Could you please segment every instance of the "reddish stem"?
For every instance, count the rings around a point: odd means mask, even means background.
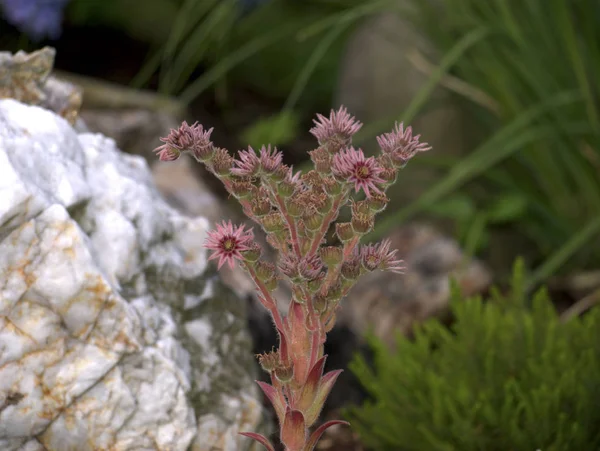
[[[279,208],[280,212],[284,217],[289,228],[292,245],[294,251],[297,257],[300,258],[302,257],[299,243],[298,239],[298,235],[294,218],[290,216],[285,205],[285,201],[281,197],[276,191],[276,187],[271,184],[269,184],[270,189]]]
[[[280,313],[277,307],[276,301],[271,294],[262,281],[257,277],[256,273],[252,267],[249,264],[245,263],[243,265],[250,275],[260,292],[263,296],[266,302],[265,306],[270,312],[273,317],[276,326],[280,331],[284,331],[283,321]]]
[[[325,216],[321,228],[317,232],[314,237],[309,250],[308,255],[309,257],[315,255],[324,237],[328,230],[331,223],[338,215],[342,200],[345,196],[347,191],[342,191],[336,198],[329,213]]]

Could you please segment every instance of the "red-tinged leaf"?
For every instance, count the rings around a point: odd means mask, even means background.
[[[273,406],[276,412],[280,425],[282,424],[285,416],[286,406],[282,395],[276,388],[269,384],[261,381],[256,381],[256,382],[262,390]]]
[[[251,432],[240,432],[239,434],[250,438],[257,441],[265,447],[267,451],[275,451],[274,447],[273,446],[269,441],[267,438],[260,434]]]
[[[303,450],[301,451],[313,451],[322,435],[325,431],[325,430],[334,425],[341,424],[349,426],[350,425],[348,422],[340,420],[332,420],[325,423],[320,426],[313,432]]]
[[[290,364],[290,359],[288,345],[286,336],[284,332],[280,331],[279,332],[279,336],[280,344],[279,348],[280,358],[283,364]]]
[[[310,371],[299,398],[296,404],[296,408],[301,411],[304,412],[312,405],[315,399],[323,374],[324,367],[327,356],[322,356],[313,366]]]
[[[308,427],[312,426],[316,421],[324,405],[326,400],[338,377],[344,371],[340,369],[340,370],[331,371],[327,373],[321,378],[321,382],[317,391],[317,394],[311,406],[305,411],[306,416],[305,420]]]
[[[309,332],[305,326],[305,313],[302,305],[293,300],[290,309],[289,319],[292,332],[290,337],[290,350],[294,363],[294,379],[298,385],[304,385],[307,376],[310,356],[310,344],[311,342]]]
[[[285,419],[281,428],[281,442],[286,446],[286,450],[291,451],[302,451],[303,448],[306,442],[307,432],[303,415],[301,411],[288,409],[285,415]]]

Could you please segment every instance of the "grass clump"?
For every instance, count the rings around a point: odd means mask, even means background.
[[[375,351],[374,370],[359,356],[350,367],[369,393],[372,400],[346,413],[366,445],[374,450],[457,451],[484,450],[488,451],[525,450],[559,451],[600,449],[600,311],[597,307],[583,317],[564,322],[558,316],[545,290],[539,290],[530,301],[524,294],[522,265],[517,265],[514,272],[511,293],[503,296],[497,289],[486,302],[479,297],[462,300],[455,289],[451,310],[456,320],[450,330],[434,319],[416,328],[414,340],[398,336],[397,350],[391,351],[380,341],[371,339]]]

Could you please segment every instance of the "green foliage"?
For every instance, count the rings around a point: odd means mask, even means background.
[[[171,25],[176,15],[178,6],[177,0],[145,0],[142,9],[138,0],[72,0],[68,5],[66,11],[70,24],[80,26],[109,26],[113,28],[122,30],[130,36],[140,41],[155,44],[163,43],[170,32]]]
[[[380,341],[371,339],[375,352],[374,372],[362,358],[356,358],[350,367],[371,395],[372,401],[348,411],[348,417],[366,445],[375,450],[454,451],[487,450],[560,451],[600,449],[600,321],[600,308],[595,308],[583,317],[561,323],[545,290],[539,290],[530,303],[525,295],[522,265],[517,265],[514,272],[512,292],[504,297],[496,290],[485,303],[480,297],[462,300],[455,286],[452,307],[456,322],[450,330],[434,319],[416,328],[414,341],[399,336],[396,351],[391,351]]]
[[[276,146],[281,146],[289,144],[298,134],[299,126],[299,121],[297,115],[289,111],[284,111],[276,115],[260,119],[255,122],[242,133],[242,141],[247,143],[256,149],[260,148],[260,146],[270,144]]]
[[[135,86],[143,86],[158,69],[160,74],[159,83],[161,92],[179,96],[182,101],[188,103],[208,89],[217,86],[223,100],[227,79],[243,83],[271,97],[284,97],[293,91],[301,74],[306,71],[306,62],[316,51],[328,29],[318,29],[313,32],[306,32],[322,21],[337,17],[361,4],[361,0],[342,0],[338,1],[314,0],[300,3],[288,0],[272,0],[264,3],[248,14],[241,14],[239,0],[180,0],[181,6],[171,25],[171,32],[157,48],[135,81]],[[300,100],[304,107],[313,110],[315,102],[327,104],[337,76],[338,55],[342,52],[343,37],[337,36],[336,42],[330,42],[321,56],[305,75],[311,78],[313,89],[306,91]],[[189,79],[200,66],[204,71],[196,78]],[[295,105],[287,105],[288,109]]]
[[[479,212],[497,199],[509,196],[528,207],[515,209],[509,221],[534,243],[539,252],[539,263],[545,265],[544,272],[590,262],[600,263],[600,245],[590,245],[590,240],[599,244],[600,224],[600,126],[600,29],[597,25],[600,14],[600,4],[595,0],[441,0],[414,0],[414,21],[432,41],[439,52],[445,56],[438,71],[431,74],[431,81],[441,82],[448,73],[462,83],[456,93],[465,98],[473,112],[473,124],[478,133],[482,130],[487,138],[465,158],[457,159],[440,180],[416,203],[388,218],[388,227],[457,193],[470,196]],[[386,224],[380,223],[379,234],[385,233]],[[474,37],[467,46],[462,45],[468,37]],[[584,232],[587,239],[577,240]]]

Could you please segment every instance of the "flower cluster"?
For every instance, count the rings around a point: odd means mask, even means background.
[[[341,370],[324,373],[326,335],[333,327],[341,301],[362,274],[377,270],[401,273],[405,269],[388,239],[376,244],[360,245],[360,239],[373,229],[375,216],[384,210],[389,200],[385,192],[396,180],[398,172],[414,154],[430,149],[401,124],[377,139],[382,151],[377,157],[366,157],[362,150],[352,147],[351,138],[362,127],[343,107],[328,116],[319,115],[311,131],[320,145],[309,153],[315,169],[305,173],[296,172],[283,162],[283,154],[275,148],[263,147],[257,151],[251,148],[239,151],[236,157],[209,141],[212,129],[206,130],[200,125],[183,123],[181,127],[171,132],[156,151],[162,161],[172,161],[189,152],[221,180],[231,195],[238,199],[246,215],[264,230],[268,241],[279,253],[277,265],[261,260],[261,250],[249,229],[224,222],[208,235],[205,246],[212,251],[211,259],[217,259],[219,268],[226,263],[231,267],[237,260],[254,280],[260,301],[271,315],[279,336],[279,348],[258,357],[260,365],[271,377],[271,384],[259,382],[259,386],[275,408],[280,427],[280,438],[287,451],[313,451],[322,434],[329,426],[346,422],[328,421],[309,434]],[[283,277],[292,285],[292,298],[287,315],[282,315],[272,294]],[[247,432],[242,434],[257,440],[269,451],[275,450],[268,439],[259,434]],[[351,218],[349,222],[336,222],[341,209],[350,206]],[[325,237],[334,224],[337,243],[326,243]],[[362,199],[354,198],[357,194],[363,194]]]

